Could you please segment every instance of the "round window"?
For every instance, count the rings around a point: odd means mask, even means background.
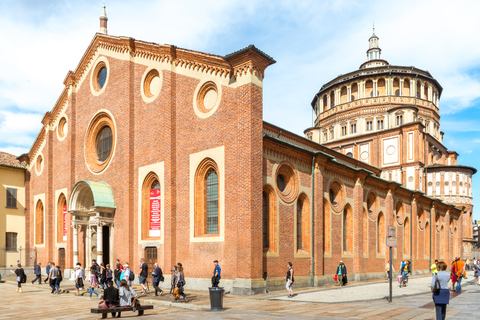
[[[284,162],[278,166],[275,179],[277,192],[282,200],[288,203],[293,202],[296,198],[298,193],[299,183],[297,174],[295,169],[289,162]]]
[[[41,173],[43,169],[43,157],[40,155],[38,155],[36,160],[35,167],[36,171],[38,175],[41,174]]]
[[[353,153],[350,152],[346,154],[347,156],[353,158]]]
[[[155,69],[151,69],[147,74],[144,79],[143,86],[143,93],[147,99],[156,97],[160,92],[162,84],[162,81],[160,77],[159,71]]]
[[[114,120],[109,112],[101,111],[93,117],[88,127],[85,139],[85,156],[88,167],[93,173],[99,173],[105,170],[110,162],[114,154],[116,137]]]
[[[447,180],[445,183],[445,186],[448,186],[449,184],[449,182]]]
[[[60,139],[63,139],[65,136],[67,132],[67,126],[66,128],[67,121],[65,117],[62,117],[59,122],[57,130],[58,130],[58,135]]]
[[[430,187],[434,184],[432,182],[428,182],[428,186]]]
[[[111,152],[113,139],[112,131],[110,127],[108,126],[104,126],[100,131],[97,137],[96,146],[98,160],[103,163],[109,156]]]
[[[96,63],[94,68],[91,73],[90,84],[91,90],[93,95],[97,96],[103,93],[108,84],[110,71],[108,61],[105,57],[100,57]]]

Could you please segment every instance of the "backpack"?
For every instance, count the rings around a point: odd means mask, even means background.
[[[116,280],[120,280],[120,271],[117,269],[115,269],[114,272],[114,277]]]
[[[132,281],[134,281],[135,280],[135,276],[134,272],[133,272],[130,270],[129,280]]]
[[[25,273],[23,273],[23,275],[21,277],[21,283],[26,283],[27,279],[27,277]]]
[[[63,279],[62,274],[60,270],[58,270],[57,279],[58,282],[61,282]]]

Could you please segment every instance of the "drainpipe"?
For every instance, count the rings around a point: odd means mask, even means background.
[[[412,193],[412,196],[410,204],[410,245],[409,243],[410,249],[410,260],[412,264],[412,272],[413,270],[413,207],[414,193]]]
[[[314,287],[315,283],[315,268],[314,247],[314,215],[315,193],[315,180],[314,176],[315,160],[315,154],[313,154],[312,159],[312,174],[311,172],[312,178],[311,177],[312,182],[312,186],[311,187],[312,191],[310,216],[311,220],[311,237],[310,235],[311,241],[311,274],[311,286]]]
[[[432,201],[430,208],[430,234],[429,232],[430,239],[429,244],[430,242],[429,255],[429,266],[433,265],[432,264],[432,211],[434,203],[434,201]]]

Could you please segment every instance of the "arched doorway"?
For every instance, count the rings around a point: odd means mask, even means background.
[[[92,259],[96,259],[99,264],[102,262],[108,263],[113,260],[112,254],[113,254],[111,237],[113,236],[114,216],[116,208],[114,202],[113,193],[109,185],[104,182],[85,181],[81,180],[76,183],[73,188],[68,203],[68,212],[72,215],[74,266],[79,260],[79,251],[84,259],[82,264],[87,267]],[[78,233],[79,229],[83,231],[84,236],[79,242]]]

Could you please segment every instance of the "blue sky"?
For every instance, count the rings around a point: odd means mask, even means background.
[[[312,125],[312,114],[310,104],[314,95],[322,85],[337,76],[357,69],[366,59],[366,52],[374,21],[382,52],[382,57],[394,65],[414,66],[430,72],[444,88],[440,102],[441,124],[446,147],[459,153],[459,164],[477,167],[480,154],[480,45],[478,34],[480,30],[480,1],[409,0],[399,1],[349,1],[345,0],[317,1],[214,0],[194,1],[143,1],[107,1],[108,29],[110,35],[133,37],[137,39],[224,55],[253,44],[273,57],[278,62],[267,69],[264,81],[264,119],[301,135],[304,129]],[[51,110],[63,89],[63,82],[68,70],[74,70],[98,28],[102,1],[34,1],[0,1],[0,123],[0,150],[18,155],[28,151],[41,128],[41,119],[44,113]],[[480,179],[474,175],[474,219],[480,220]]]

